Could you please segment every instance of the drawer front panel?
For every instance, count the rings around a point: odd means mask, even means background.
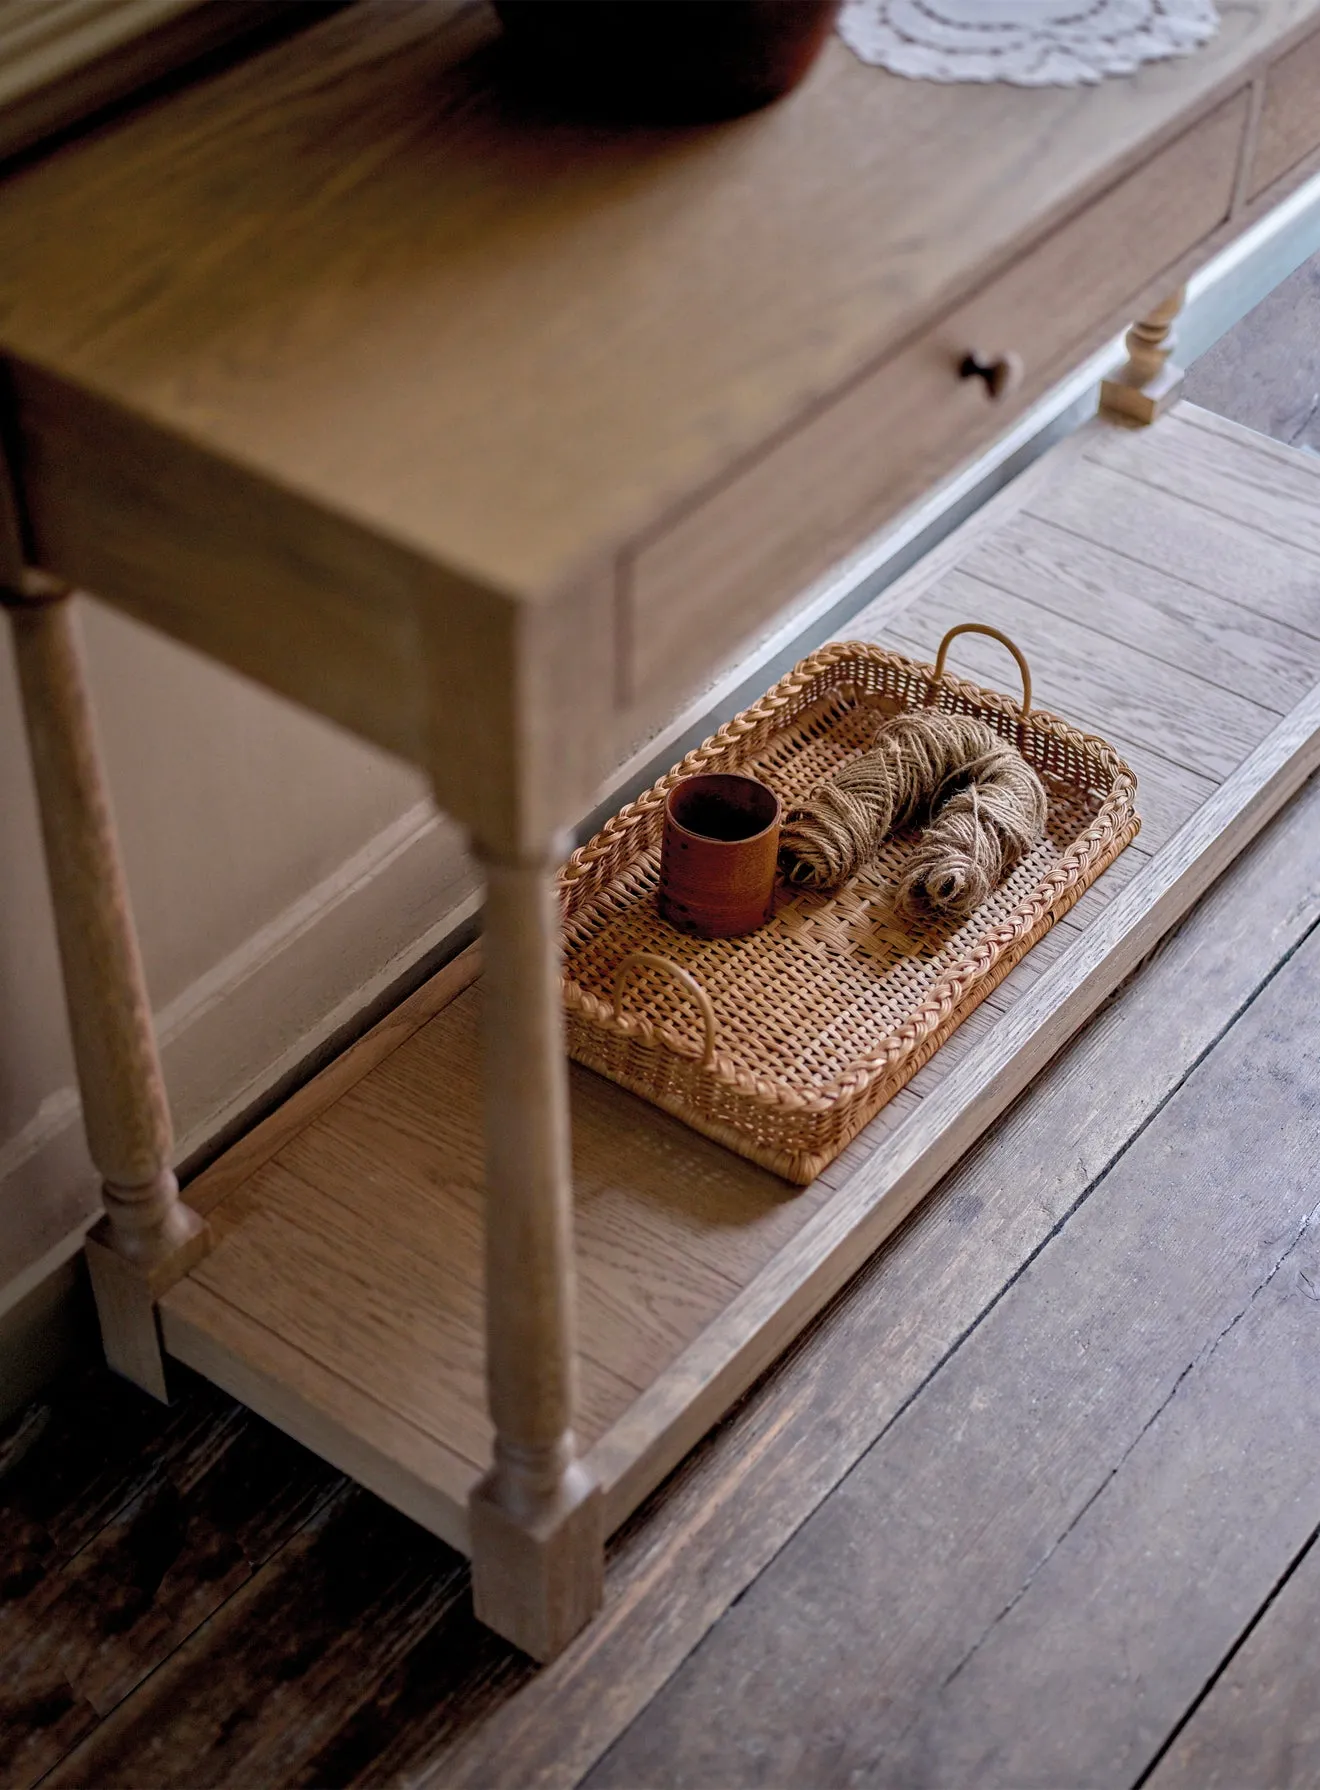
[[[626,616],[623,700],[646,694],[654,698],[738,643],[900,507],[1002,430],[1074,358],[1098,344],[1125,320],[1124,303],[1218,227],[1229,211],[1246,120],[1247,94],[1241,92],[1047,238],[986,288],[798,427],[744,471],[637,550],[621,582]],[[969,349],[994,356],[1012,350],[1023,358],[1027,376],[1012,397],[990,404],[980,380],[960,380],[957,368]]]
[[[1320,32],[1315,32],[1278,61],[1267,74],[1249,186],[1249,197],[1256,197],[1320,146]]]

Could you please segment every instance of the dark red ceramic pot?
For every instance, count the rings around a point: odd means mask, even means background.
[[[712,119],[747,112],[779,98],[800,81],[818,54],[838,12],[839,0],[494,0],[520,75],[540,93],[609,117],[652,122]]]
[[[782,810],[780,799],[767,785],[749,776],[710,772],[682,779],[670,791],[666,799],[658,896],[659,911],[676,929],[706,937],[738,937],[760,927],[772,913]]]

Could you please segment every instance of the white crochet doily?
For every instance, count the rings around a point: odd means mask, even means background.
[[[837,27],[846,44],[863,60],[904,76],[947,82],[1009,82],[1025,86],[1093,84],[1108,76],[1131,74],[1141,63],[1185,54],[1203,45],[1219,27],[1215,0],[845,0]]]

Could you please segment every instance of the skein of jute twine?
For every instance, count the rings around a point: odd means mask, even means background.
[[[876,857],[889,832],[930,816],[930,822],[907,863],[898,889],[898,907],[914,915],[930,909],[962,918],[974,912],[1041,838],[1046,815],[1045,788],[1020,753],[984,722],[970,716],[933,710],[918,710],[896,716],[882,726],[873,748],[788,812],[781,834],[781,861],[790,882],[825,890],[840,886]]]

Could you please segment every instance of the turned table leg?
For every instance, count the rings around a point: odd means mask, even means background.
[[[1171,358],[1176,344],[1174,324],[1185,300],[1185,288],[1179,288],[1144,318],[1133,323],[1126,336],[1128,362],[1113,378],[1102,381],[1101,409],[1150,424],[1179,398],[1185,373]]]
[[[486,1321],[489,1403],[495,1428],[494,1467],[472,1495],[470,1513],[475,1607],[480,1619],[542,1661],[559,1652],[597,1609],[603,1596],[603,1537],[600,1492],[576,1457],[572,1426],[575,1397],[574,1273],[567,1075],[559,978],[558,915],[553,893],[553,851],[531,862],[486,857],[484,1060],[486,1159]]]
[[[10,614],[89,1150],[102,1179],[105,1215],[88,1237],[87,1255],[107,1359],[111,1366],[162,1400],[167,1392],[155,1307],[160,1294],[198,1260],[208,1246],[205,1223],[181,1201],[171,1163],[173,1138],[143,975],[103,777],[70,593],[38,575],[27,574],[25,588],[3,594]]]

